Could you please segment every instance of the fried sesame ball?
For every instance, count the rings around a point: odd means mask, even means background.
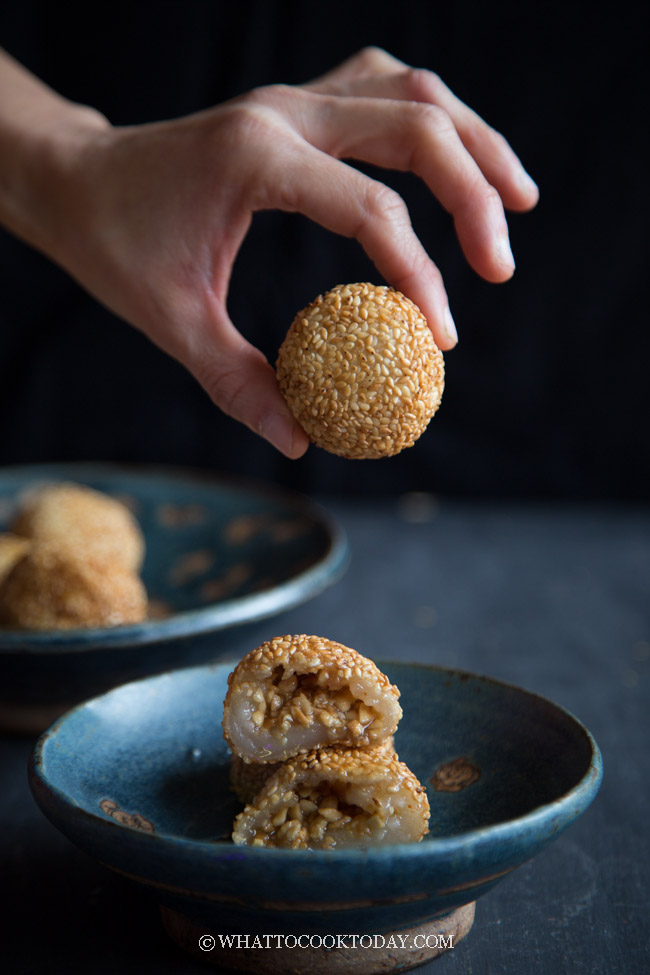
[[[228,678],[228,689],[224,703],[223,729],[225,738],[233,752],[249,763],[273,763],[335,742],[348,746],[375,746],[394,733],[402,715],[398,690],[370,659],[338,642],[314,635],[297,634],[276,637],[253,650],[240,661]]]
[[[292,413],[313,443],[331,452],[350,459],[367,459],[391,456],[414,444],[425,429],[440,404],[444,386],[444,361],[423,315],[415,304],[399,292],[389,287],[359,283],[338,286],[318,298],[296,316],[279,351],[276,367],[279,385]]]
[[[234,820],[232,836],[234,844],[295,849],[340,849],[402,843],[419,842],[428,831],[430,808],[425,789],[411,770],[395,756],[381,756],[372,749],[360,749],[331,746],[281,764],[268,778],[257,795]]]
[[[137,574],[117,563],[109,567],[103,562],[95,562],[74,558],[69,551],[61,550],[52,543],[33,542],[26,553],[18,560],[0,585],[0,623],[14,627],[35,630],[68,629],[83,627],[105,627],[144,621],[147,614],[147,599],[145,589]]]
[[[144,557],[144,541],[142,533],[133,515],[121,501],[84,485],[63,482],[45,486],[31,493],[24,501],[10,528],[14,533],[41,542],[53,543],[61,552],[66,551],[76,558],[88,559],[122,566],[133,571],[139,571]]]
[[[229,777],[230,787],[240,801],[246,804],[251,803],[264,785],[268,778],[280,768],[283,763],[247,763],[237,755],[231,752],[229,771]],[[351,753],[357,754],[362,750],[366,750],[370,756],[382,760],[390,761],[398,758],[394,743],[394,736],[391,735],[376,746],[369,746],[365,749],[350,749]]]
[[[9,532],[0,532],[0,585],[15,564],[26,552],[30,546],[29,540],[18,536]]]

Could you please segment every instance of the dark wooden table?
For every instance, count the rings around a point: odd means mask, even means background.
[[[378,659],[399,658],[452,666],[504,679],[539,693],[567,707],[589,727],[602,749],[605,769],[602,788],[592,807],[547,850],[518,870],[477,903],[475,925],[463,943],[418,971],[440,975],[527,975],[540,972],[556,975],[633,975],[648,971],[650,919],[650,803],[650,513],[645,509],[596,506],[473,504],[410,497],[388,502],[353,503],[326,499],[325,504],[342,519],[351,543],[352,563],[344,580],[312,602],[229,638],[226,655],[235,658],[270,636],[286,632],[311,632],[334,638]],[[208,970],[173,947],[162,930],[157,908],[126,882],[77,850],[44,819],[31,798],[24,771],[34,742],[26,739],[0,738],[0,955],[9,974],[104,975],[133,971],[143,975],[188,975]]]

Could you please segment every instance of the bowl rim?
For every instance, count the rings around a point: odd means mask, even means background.
[[[145,646],[224,630],[242,623],[252,623],[292,608],[315,596],[339,580],[348,567],[350,556],[346,532],[340,522],[320,503],[307,496],[251,478],[178,466],[81,462],[57,463],[0,467],[0,480],[5,476],[41,478],[45,481],[47,476],[80,481],[122,475],[137,477],[158,477],[205,486],[223,486],[285,504],[323,529],[329,541],[326,550],[317,562],[273,588],[211,603],[203,607],[178,612],[167,618],[120,626],[34,631],[0,626],[0,659],[5,655],[40,653],[60,654],[101,650],[112,647]]]
[[[564,795],[511,819],[441,837],[429,836],[424,842],[393,844],[379,847],[338,850],[291,850],[265,847],[237,846],[225,840],[198,840],[163,832],[151,833],[120,824],[111,819],[88,810],[71,801],[66,793],[48,781],[44,767],[44,751],[63,723],[75,713],[124,688],[146,682],[173,678],[176,673],[204,672],[208,670],[229,671],[238,661],[219,661],[155,675],[122,685],[76,706],[57,719],[39,738],[30,756],[28,772],[29,783],[36,802],[46,816],[54,809],[54,825],[70,817],[128,843],[133,848],[154,849],[161,844],[166,850],[187,856],[195,863],[217,863],[243,859],[263,862],[269,858],[274,865],[297,865],[339,862],[362,868],[371,859],[377,862],[384,860],[417,861],[436,855],[452,856],[461,850],[478,849],[501,839],[525,833],[547,824],[551,835],[558,833],[586,810],[597,794],[603,777],[602,754],[591,732],[571,711],[538,693],[503,680],[461,669],[417,662],[377,659],[378,668],[403,667],[433,671],[463,680],[481,681],[527,697],[560,713],[585,738],[591,758],[584,774]]]

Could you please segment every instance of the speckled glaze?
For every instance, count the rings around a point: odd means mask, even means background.
[[[123,682],[176,667],[202,663],[228,650],[214,635],[229,628],[271,616],[311,598],[338,579],[347,565],[347,542],[339,525],[322,509],[303,498],[253,484],[170,469],[129,468],[107,465],[62,464],[0,469],[0,531],[7,529],[21,492],[38,484],[66,480],[86,484],[124,500],[132,509],[144,532],[147,549],[142,575],[156,617],[140,624],[101,629],[31,632],[0,628],[0,712],[18,721],[23,710],[28,716],[55,712],[38,730],[42,730],[65,708]]]
[[[270,933],[381,932],[422,925],[476,899],[541,850],[586,809],[598,790],[602,773],[599,749],[588,731],[565,710],[529,692],[490,679],[447,669],[416,665],[380,663],[382,668],[401,691],[404,715],[396,736],[397,751],[427,787],[431,808],[431,832],[422,843],[366,850],[296,851],[233,846],[228,837],[238,805],[228,786],[228,755],[221,731],[222,705],[231,664],[215,664],[161,675],[118,688],[69,712],[41,737],[34,754],[29,775],[34,796],[46,816],[79,847],[145,887],[168,912],[208,931]]]

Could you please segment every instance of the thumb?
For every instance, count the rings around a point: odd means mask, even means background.
[[[288,458],[297,459],[305,453],[309,444],[308,438],[291,413],[280,391],[274,371],[262,353],[243,338],[227,317],[219,316],[220,320],[200,349],[186,365],[214,402],[223,412],[244,424],[269,442]]]

